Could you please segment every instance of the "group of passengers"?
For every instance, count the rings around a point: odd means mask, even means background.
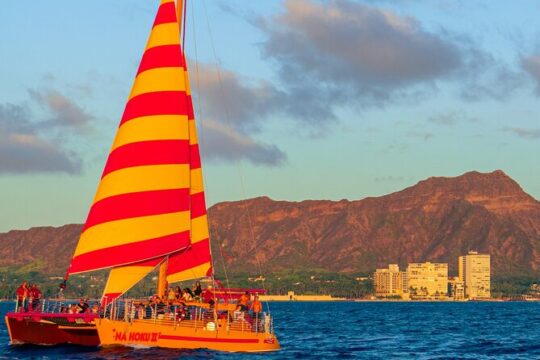
[[[16,289],[17,307],[18,311],[24,312],[31,311],[38,311],[40,307],[40,303],[42,296],[42,294],[36,284],[28,285],[27,281],[23,281],[21,285]]]
[[[176,320],[191,319],[191,307],[183,303],[171,303],[165,302],[160,298],[154,295],[151,300],[139,303],[136,307],[132,308],[132,317],[140,319],[148,319],[152,318]]]
[[[174,288],[170,288],[167,295],[167,299],[169,303],[176,303],[181,302],[185,303],[199,300],[201,295],[202,291],[199,283],[199,289],[195,288],[195,292],[188,288],[181,289],[178,285]]]
[[[16,291],[17,305],[17,310],[20,312],[31,312],[40,311],[40,306],[42,297],[42,293],[36,284],[29,285],[27,281],[23,281]],[[97,302],[90,306],[87,299],[81,298],[78,303],[68,304],[59,308],[61,313],[75,314],[92,313],[97,314],[100,310],[99,306]]]
[[[237,301],[235,310],[233,314],[233,320],[241,322],[245,322],[250,325],[254,325],[258,328],[260,322],[263,308],[258,295],[254,295],[253,301],[250,301],[250,296],[248,291],[247,291],[239,297]]]
[[[72,314],[97,314],[100,312],[100,308],[97,302],[94,302],[92,306],[89,305],[89,299],[81,298],[78,303],[70,303],[60,306],[59,313]]]
[[[60,312],[64,313],[73,314],[83,314],[87,313],[98,314],[100,310],[98,303],[96,301],[91,307],[89,304],[89,299],[80,298],[79,303],[69,304],[64,307],[62,307]]]
[[[256,314],[260,314],[262,311],[262,304],[259,299],[259,295],[255,295],[253,301],[250,302],[250,296],[248,291],[245,292],[245,293],[240,296],[237,302],[237,304],[236,311],[245,312],[249,311],[251,313],[255,315]]]
[[[198,282],[194,291],[188,288],[182,289],[178,287],[169,290],[166,297],[160,297],[156,295],[152,296],[148,301],[142,302],[131,308],[131,317],[139,319],[152,319],[173,320],[178,321],[189,320],[197,318],[209,321],[214,321],[216,315],[219,322],[229,322],[229,326],[234,329],[257,331],[262,330],[262,304],[257,295],[254,296],[252,301],[248,290],[237,299],[235,310],[222,310],[214,307],[216,299],[211,286],[203,291]],[[196,303],[205,303],[209,305],[208,310],[197,310],[198,307]]]
[[[203,291],[201,284],[197,281],[192,289],[188,287],[182,289],[178,286],[168,289],[166,296],[161,297],[157,295],[152,296],[149,300],[142,302],[131,308],[131,318],[146,319],[167,319],[180,321],[194,319],[196,315],[198,303],[208,304],[209,311],[201,311],[200,316],[210,321],[216,314],[219,319],[229,321],[232,326],[239,325],[243,328],[259,328],[263,308],[258,296],[254,296],[252,301],[248,290],[237,299],[234,311],[229,310],[221,311],[214,311],[214,306],[217,301],[213,289],[210,285]],[[19,311],[38,311],[42,294],[35,283],[30,287],[25,280],[16,292]],[[102,310],[96,301],[91,307],[87,299],[81,298],[78,303],[69,304],[61,308],[60,312],[71,314],[79,314],[90,313],[97,314]]]
[[[212,307],[214,303],[211,285],[203,291],[201,284],[198,280],[193,286],[193,290],[188,287],[182,289],[178,286],[169,288],[165,296],[161,297],[157,295],[152,296],[148,301],[138,304],[132,311],[133,316],[140,319],[150,318],[169,319],[174,319],[178,320],[191,319],[193,316],[194,302],[198,303],[202,302],[209,303]]]
[[[213,298],[212,286],[208,286],[208,288],[203,291],[202,286],[198,280],[194,285],[193,290],[188,287],[182,289],[180,286],[172,287],[168,289],[165,296],[161,297],[155,295],[150,299],[154,302],[159,303],[164,303],[170,305],[185,305],[186,303],[197,302],[208,302],[209,299]]]
[[[200,282],[196,282],[193,289],[187,287],[183,289],[178,286],[174,288],[169,288],[165,296],[161,297],[157,295],[152,296],[149,300],[138,304],[135,309],[132,309],[132,316],[141,319],[145,318],[176,319],[178,320],[189,319],[194,316],[193,311],[198,303],[208,304],[212,310],[216,302],[216,298],[211,284],[203,291]],[[235,310],[229,314],[231,316],[231,320],[259,318],[262,312],[262,305],[257,295],[255,295],[252,302],[249,292],[247,291],[237,299]]]

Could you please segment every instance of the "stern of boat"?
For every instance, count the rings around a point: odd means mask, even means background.
[[[95,346],[99,345],[99,339],[94,324],[94,318],[92,315],[80,314],[59,314],[31,313],[9,312],[4,317],[10,340],[10,344],[15,345],[23,344],[46,345],[72,344],[86,346]]]

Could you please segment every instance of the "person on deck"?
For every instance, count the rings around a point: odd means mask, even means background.
[[[193,290],[194,297],[195,299],[200,300],[203,291],[201,285],[199,281],[197,281],[194,286],[194,292]]]
[[[157,296],[155,302],[154,301],[155,307],[155,309],[157,318],[163,318],[163,316],[165,313],[166,304],[164,300],[161,297]]]
[[[237,305],[240,306],[242,311],[247,311],[248,309],[248,303],[250,299],[249,292],[247,291],[243,294],[242,294],[238,300]]]
[[[99,312],[99,306],[97,302],[95,302],[92,306],[90,310],[91,313],[94,314],[98,314]]]
[[[186,316],[186,312],[183,306],[180,306],[176,308],[176,312],[175,317],[176,315],[176,320],[180,321],[184,320]]]
[[[260,314],[262,311],[262,304],[260,301],[258,296],[256,295],[250,307],[250,309],[254,315],[255,316],[259,316],[260,318]]]
[[[182,292],[181,300],[185,302],[189,302],[193,301],[192,295],[189,293],[187,288],[185,289],[183,289]]]
[[[30,288],[28,292],[29,292],[30,304],[31,308],[29,309],[33,311],[38,311],[42,294],[38,287],[37,288],[37,284],[33,284]]]
[[[214,296],[213,290],[212,292],[212,287],[213,286],[209,285],[206,290],[202,293],[202,297],[204,302],[210,304],[211,308],[215,303]]]
[[[176,301],[177,297],[176,298],[176,294],[173,288],[171,287],[168,292],[167,299],[170,304],[171,304]]]
[[[89,307],[89,305],[82,297],[77,305],[76,303],[76,313],[85,313]]]
[[[152,304],[150,301],[146,301],[144,304],[145,311],[144,318],[147,319],[153,318],[154,314],[154,313],[153,309]]]
[[[19,311],[24,312],[22,311],[27,311],[27,299],[29,294],[27,282],[23,280],[23,282],[20,286],[16,291],[17,303],[17,307]]]
[[[250,309],[252,313],[252,317],[251,321],[254,325],[256,333],[257,332],[261,329],[261,315],[263,308],[262,304],[259,299],[258,295],[255,295],[254,299],[250,307]]]

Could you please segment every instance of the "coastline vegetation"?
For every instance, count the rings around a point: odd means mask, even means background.
[[[374,292],[373,283],[367,274],[346,274],[329,272],[322,270],[303,270],[282,271],[263,275],[244,273],[229,274],[228,278],[218,272],[217,277],[225,287],[236,287],[265,289],[268,294],[277,295],[283,295],[292,290],[297,294],[314,295],[331,295],[335,297],[354,298],[370,298]],[[48,298],[57,297],[59,293],[59,286],[63,279],[60,274],[55,276],[46,275],[32,266],[15,266],[0,268],[0,299],[12,299],[16,289],[22,281],[38,284],[44,296]],[[492,298],[519,299],[531,293],[532,285],[540,283],[540,278],[528,276],[492,277]],[[86,297],[93,298],[99,298],[107,278],[107,271],[72,276],[69,280],[64,296],[70,298]],[[139,297],[152,295],[155,290],[155,278],[158,274],[151,274],[146,279],[129,291],[130,296]]]

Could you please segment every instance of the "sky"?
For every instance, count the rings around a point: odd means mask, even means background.
[[[530,195],[540,200],[540,27],[537,20],[540,2],[533,0],[482,0],[472,1],[432,0],[264,0],[188,0],[186,43],[199,131],[208,204],[267,195],[275,200],[333,199],[359,199],[395,192],[431,176],[456,176],[472,170],[487,172],[501,169],[518,182]],[[0,231],[84,222],[138,66],[159,2],[147,0],[35,1],[6,1],[0,13],[0,166]]]

